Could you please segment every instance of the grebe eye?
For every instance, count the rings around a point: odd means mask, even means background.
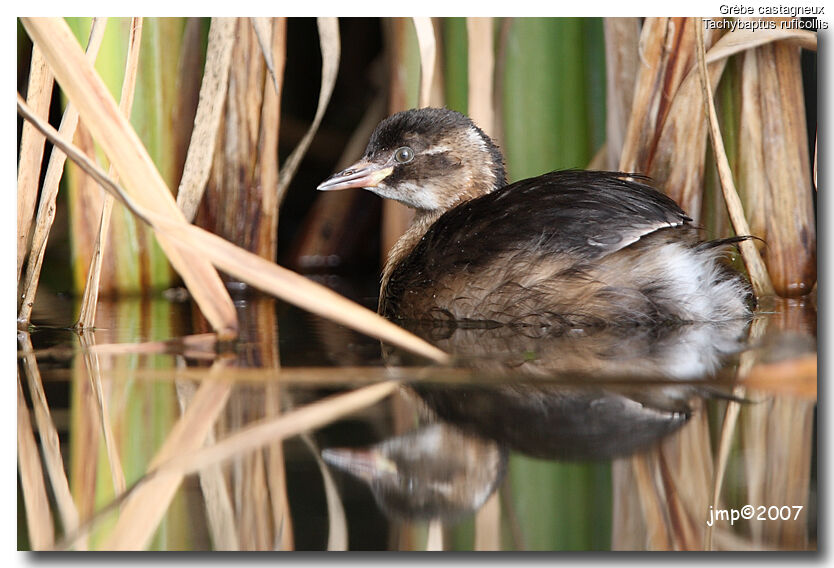
[[[414,153],[412,149],[408,147],[401,147],[394,152],[394,158],[397,162],[402,163],[406,163],[411,161],[414,157]]]

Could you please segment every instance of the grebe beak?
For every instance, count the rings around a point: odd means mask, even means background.
[[[324,461],[332,466],[369,481],[397,473],[397,466],[380,452],[372,448],[368,449],[344,448],[329,448],[323,450],[321,455]]]
[[[378,183],[390,175],[393,170],[393,166],[385,167],[365,160],[361,160],[348,168],[335,174],[320,184],[317,189],[323,191],[339,190],[353,188],[369,188],[376,187]]]

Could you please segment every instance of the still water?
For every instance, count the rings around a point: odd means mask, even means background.
[[[218,346],[189,302],[172,294],[100,304],[97,331],[79,335],[66,328],[73,320],[74,300],[54,297],[40,299],[30,333],[19,333],[19,380],[28,414],[18,435],[40,444],[38,467],[19,457],[21,485],[40,487],[48,502],[35,519],[31,503],[19,498],[19,548],[41,545],[58,549],[257,550],[804,550],[817,548],[816,426],[816,311],[808,302],[782,302],[765,307],[751,322],[620,330],[569,330],[554,334],[532,328],[403,324],[456,357],[455,367],[438,368],[326,320],[245,290],[235,296],[242,327],[239,343]],[[332,277],[325,283],[373,309],[375,290]]]

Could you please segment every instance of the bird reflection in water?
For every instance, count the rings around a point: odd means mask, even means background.
[[[364,449],[328,449],[323,453],[326,462],[367,482],[382,510],[395,518],[455,520],[475,512],[499,485],[505,473],[509,450],[540,458],[558,460],[605,460],[623,457],[648,449],[683,426],[707,398],[728,396],[708,379],[743,347],[749,325],[745,319],[719,323],[650,327],[583,329],[559,335],[534,336],[506,326],[476,328],[412,321],[409,329],[454,355],[460,365],[475,372],[473,382],[446,382],[441,368],[433,379],[410,384],[406,389],[418,404],[427,426]],[[401,365],[412,362],[405,353],[385,349],[388,364]]]

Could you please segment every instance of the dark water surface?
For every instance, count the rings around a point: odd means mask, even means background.
[[[96,548],[122,546],[169,550],[253,549],[448,550],[728,550],[815,549],[817,529],[816,424],[816,311],[804,302],[783,302],[762,311],[750,322],[619,330],[569,330],[554,334],[542,329],[402,323],[457,358],[454,368],[439,368],[382,346],[379,342],[272,299],[241,291],[236,298],[242,329],[239,343],[216,346],[189,302],[163,297],[100,304],[97,330],[81,336],[66,328],[73,320],[74,299],[40,299],[31,333],[19,333],[19,374],[37,440],[54,423],[69,488],[85,538],[65,532],[58,490],[48,489],[57,545]],[[186,475],[171,499],[163,489],[142,492],[139,505],[129,499],[150,483],[146,473],[175,437],[193,435],[195,448],[241,434],[240,451]],[[316,401],[390,379],[399,380],[392,396],[328,417],[322,408],[318,425],[282,441],[257,441],[252,426],[272,422]],[[373,309],[375,292],[332,277],[326,283]],[[184,433],[177,422],[192,402],[204,401],[206,425],[191,419]],[[116,539],[114,532],[130,534],[119,515],[154,535],[138,541]],[[49,414],[36,404],[41,384]],[[128,499],[113,502],[123,484]],[[28,523],[19,521],[24,546]],[[199,398],[215,387],[214,398]]]

